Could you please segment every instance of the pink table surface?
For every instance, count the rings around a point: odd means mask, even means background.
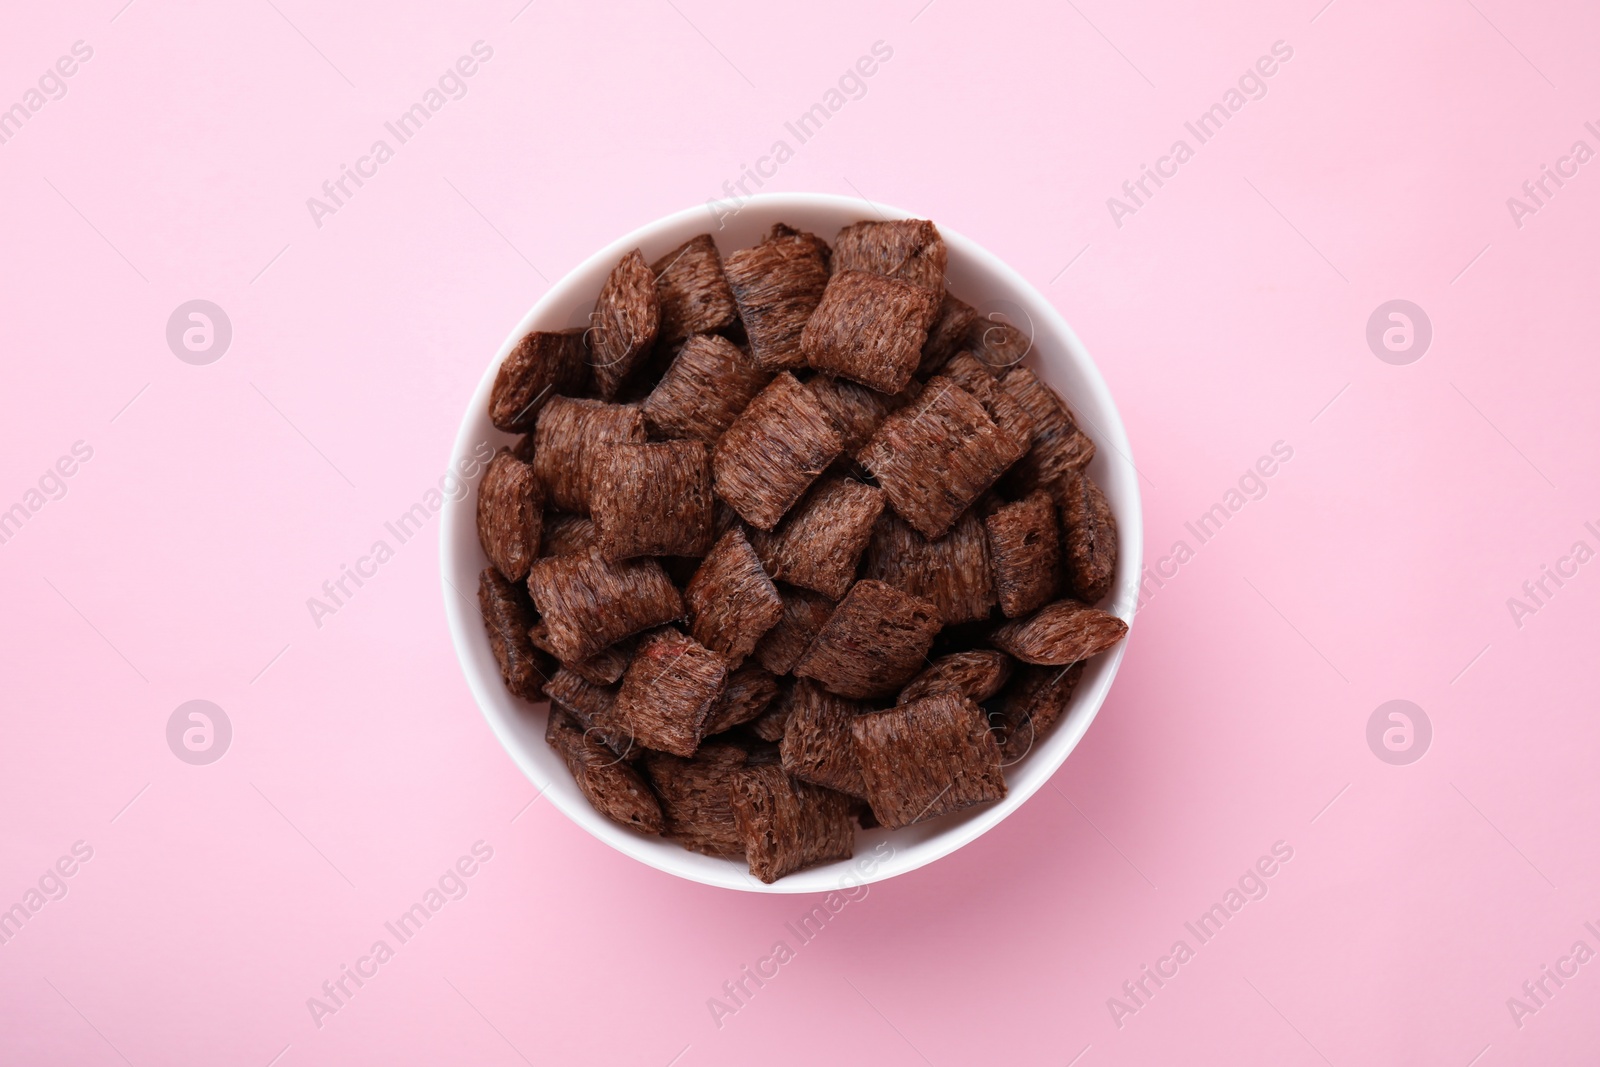
[[[303,0],[79,0],[11,7],[0,33],[2,127],[0,510],[19,505],[0,550],[6,626],[0,908],[21,905],[0,948],[0,1062],[7,1064],[969,1064],[1563,1064],[1589,1061],[1600,1042],[1600,879],[1594,670],[1600,585],[1594,300],[1600,100],[1592,6],[1488,0],[1234,2],[1224,5],[816,3],[779,8],[702,0],[317,5]],[[1085,741],[1048,787],[993,833],[926,870],[870,888],[803,941],[790,929],[818,900],[737,895],[675,880],[613,854],[535,797],[475,710],[444,631],[434,522],[400,545],[384,529],[439,482],[468,394],[510,325],[569,266],[636,224],[714,197],[760,162],[765,188],[849,193],[926,213],[997,251],[1051,298],[1086,342],[1119,400],[1140,467],[1153,580],[1117,686]],[[165,332],[175,308],[200,298],[224,309],[232,343],[207,366],[176,359]],[[168,721],[191,699],[223,708],[232,736],[220,761],[192,766],[168,747]],[[396,551],[335,613],[314,621],[306,603],[384,537]],[[1368,319],[1389,300],[1412,301],[1410,348],[1368,345]],[[1368,744],[1368,720],[1389,700],[1413,702],[1408,737]],[[433,88],[438,108],[404,144],[385,128]],[[404,942],[385,927],[439,887],[439,910]],[[327,212],[306,206],[347,165],[369,173]],[[743,976],[782,940],[794,955],[761,985]],[[821,102],[829,117],[803,144],[786,126]],[[1259,482],[1247,474],[1276,448],[1293,456]],[[1189,527],[1216,505],[1220,528],[1203,541]],[[843,78],[878,47],[872,77]],[[1220,103],[1206,139],[1187,128]]]

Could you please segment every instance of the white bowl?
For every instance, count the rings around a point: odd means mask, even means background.
[[[1123,657],[1126,640],[1089,662],[1066,715],[1026,756],[1005,771],[1009,789],[1006,799],[895,831],[880,829],[857,832],[855,859],[803,870],[766,886],[749,875],[743,863],[700,855],[665,840],[636,833],[600,815],[581,794],[560,758],[543,741],[547,707],[520,701],[505,689],[476,607],[477,576],[488,563],[475,535],[475,489],[460,499],[446,499],[442,519],[441,556],[446,613],[455,649],[476,700],[495,735],[527,777],[567,816],[609,846],[659,870],[709,885],[761,893],[811,893],[874,882],[919,868],[969,843],[1012,813],[1050,778],[1082,738],[1105,699]],[[1141,569],[1142,525],[1137,477],[1123,425],[1108,389],[1082,343],[1052,306],[1014,270],[971,240],[939,224],[949,255],[949,289],[982,311],[1004,313],[1019,329],[1032,330],[1035,346],[1024,362],[1066,399],[1099,448],[1089,472],[1106,493],[1119,525],[1119,558],[1115,585],[1106,608],[1132,624]],[[583,326],[607,275],[624,254],[638,246],[650,263],[695,235],[710,231],[723,254],[755,244],[779,220],[830,240],[843,226],[870,217],[907,218],[911,213],[850,198],[816,194],[764,194],[749,198],[735,214],[714,215],[708,207],[689,208],[640,228],[600,250],[551,287],[511,331],[480,381],[455,442],[451,469],[484,441],[497,448],[514,440],[491,425],[486,409],[497,368],[521,337],[532,330]]]

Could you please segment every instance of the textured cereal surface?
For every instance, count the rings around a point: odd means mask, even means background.
[[[777,590],[742,531],[735,528],[722,536],[701,564],[684,592],[691,622],[691,632],[699,642],[723,655],[733,667],[738,665],[782,616],[783,604]]]
[[[801,349],[809,365],[828,374],[847,378],[886,394],[895,394],[907,386],[919,364],[928,329],[938,314],[939,294],[920,286],[864,271],[848,270],[833,274],[821,301],[802,332]]]
[[[637,248],[624,256],[610,274],[597,299],[589,335],[594,382],[602,398],[611,399],[650,353],[658,335],[660,320],[660,306],[655,277]]]
[[[640,408],[651,435],[661,438],[694,438],[713,444],[772,378],[749,354],[724,337],[713,335],[690,336]]]
[[[724,260],[725,274],[733,292],[750,343],[752,355],[762,367],[772,372],[804,366],[805,359],[800,347],[801,334],[828,284],[829,273],[821,242],[807,234],[792,232],[775,236],[754,247],[733,252]]]
[[[865,786],[855,754],[851,724],[865,706],[830,693],[813,681],[802,679],[793,686],[787,698],[790,712],[780,746],[783,769],[793,777],[859,797],[865,796]]]
[[[547,724],[545,740],[563,759],[583,794],[598,811],[617,822],[648,834],[660,834],[664,828],[663,813],[657,797],[635,768],[619,759],[571,716],[560,710],[552,709]]]
[[[968,332],[968,345],[981,363],[997,376],[1018,365],[1033,349],[1032,336],[1014,325],[1001,313],[996,312],[986,315],[978,315]]]
[[[1033,443],[1028,452],[1008,475],[1007,486],[1015,495],[1022,496],[1055,483],[1069,470],[1085,468],[1093,459],[1096,449],[1093,441],[1078,428],[1074,415],[1058,394],[1025,367],[1016,367],[1006,372],[1001,381],[1002,387],[1014,397],[1029,415],[1033,430]]]
[[[709,333],[731,327],[737,320],[737,307],[723,270],[722,260],[711,234],[699,234],[658,260],[650,268],[656,279],[656,288],[660,311],[659,343],[674,344],[696,333]]]
[[[646,753],[641,763],[658,796],[665,819],[665,833],[688,849],[713,856],[744,857],[744,840],[734,819],[731,790],[734,772],[747,760],[745,751],[735,745],[707,742],[691,760],[658,751]]]
[[[588,554],[542,558],[532,564],[527,586],[546,626],[549,642],[565,663],[585,659],[628,636],[682,617],[684,610],[682,597],[655,560],[646,559],[611,562],[591,550]]]
[[[622,680],[615,706],[615,714],[638,742],[648,748],[686,757],[693,756],[703,737],[711,710],[726,684],[727,668],[723,658],[675,628],[668,627],[645,636]]]
[[[579,328],[556,332],[535,331],[521,339],[498,369],[489,404],[489,415],[496,428],[509,433],[526,433],[533,429],[542,405],[553,395],[575,395],[583,391],[590,378],[589,355],[585,339],[585,329]]]
[[[623,443],[645,443],[646,433],[643,419],[637,408],[589,399],[554,397],[542,409],[534,435],[532,465],[538,478],[545,488],[548,505],[557,510],[588,515],[596,475],[596,463],[605,445]]]
[[[759,717],[777,700],[780,692],[776,676],[758,665],[748,664],[729,674],[725,688],[712,709],[705,730],[707,736],[720,733]]]
[[[882,581],[902,591],[932,600],[946,626],[987,618],[996,601],[993,572],[985,530],[974,509],[965,512],[944,537],[931,541],[890,510],[879,515],[862,567],[862,576]]]
[[[855,578],[859,560],[873,532],[874,525],[884,508],[883,490],[843,476],[824,475],[792,510],[774,532],[755,531],[750,540],[766,571],[773,579],[817,592],[836,600],[844,595]]]
[[[933,602],[907,593],[875,580],[858,580],[830,617],[793,670],[797,676],[814,678],[833,693],[858,700],[890,696],[919,671],[942,623]]]
[[[825,268],[831,273],[834,269],[832,247],[824,240],[815,234],[800,230],[780,221],[772,226],[764,240],[771,241],[788,237],[799,237],[808,243],[820,257]]]
[[[645,751],[635,741],[626,724],[621,721],[615,711],[617,688],[592,683],[564,665],[554,674],[546,685],[546,693],[551,703],[576,719],[592,737],[604,745],[620,758],[635,759]]]
[[[1002,612],[1010,619],[1030,613],[1056,597],[1060,591],[1062,578],[1060,528],[1054,503],[1047,492],[1041,490],[1022,500],[999,507],[984,519],[995,579],[996,590]]]
[[[1011,676],[1014,664],[1005,653],[988,649],[977,649],[943,656],[935,660],[900,691],[895,703],[904,704],[941,691],[952,690],[977,703],[987,701],[998,692]]]
[[[589,516],[563,512],[547,511],[544,517],[541,540],[541,556],[572,555],[585,553],[597,543],[597,533],[592,520]]]
[[[785,700],[780,699],[776,704],[748,723],[751,734],[763,741],[775,743],[781,742],[793,710],[791,704]]]
[[[833,422],[841,435],[843,451],[852,455],[866,442],[894,405],[895,399],[847,379],[818,374],[806,383]]]
[[[954,356],[965,348],[972,328],[978,317],[977,310],[947,291],[943,295],[937,316],[928,331],[917,370],[918,376],[927,377],[936,373]]]
[[[620,680],[637,646],[636,639],[628,638],[606,648],[586,659],[562,664],[595,685],[612,685]],[[536,636],[535,643],[539,643]]]
[[[997,711],[989,717],[1007,765],[1018,761],[1034,748],[1064,714],[1083,673],[1084,665],[1081,661],[1066,668],[1051,666],[1025,666],[1018,671],[1001,698]]]
[[[1006,624],[995,631],[991,638],[993,644],[1022,662],[1040,665],[1064,666],[1094,655],[1116,644],[1127,632],[1127,624],[1119,617],[1072,600],[1060,600],[1047,605],[1032,615]]]
[[[715,445],[712,462],[715,490],[745,521],[758,528],[770,530],[842,450],[842,438],[816,396],[789,373],[781,373],[755,397]]]
[[[1090,604],[1098,603],[1111,591],[1117,560],[1117,524],[1109,503],[1100,487],[1084,472],[1073,469],[1067,471],[1052,487],[1059,507],[1065,542],[1065,568],[1071,593],[1077,599]]]
[[[595,489],[590,506],[598,534],[600,551],[611,560],[645,556],[702,556],[711,546],[713,503],[709,454],[701,441],[688,440],[637,444],[611,444],[600,449],[595,462]]]
[[[1026,451],[1026,442],[996,424],[978,399],[950,379],[938,376],[930,380],[916,400],[887,417],[857,457],[877,479],[894,510],[930,539],[942,537],[958,517]]]
[[[528,633],[535,616],[533,604],[520,584],[509,581],[492,566],[480,573],[479,607],[494,656],[508,690],[523,699],[534,701],[543,699],[545,682],[555,664],[531,643]]]
[[[1026,444],[1030,444],[1033,436],[1033,420],[1027,409],[1005,389],[991,371],[981,363],[971,351],[961,351],[948,361],[941,373],[955,381],[978,399],[995,423]]]
[[[763,667],[777,675],[789,674],[834,610],[835,602],[817,593],[777,584],[783,607],[780,619],[755,647],[754,657]]]
[[[733,809],[751,874],[767,883],[806,867],[851,857],[853,850],[853,828],[849,817],[850,801],[844,794],[793,779],[778,765],[764,764],[741,768],[735,772],[731,792]]]
[[[1001,799],[1006,795],[1000,750],[983,710],[957,692],[946,690],[906,704],[857,716],[852,723],[856,753],[873,814],[881,825],[893,829],[959,811],[980,803]]]
[[[938,292],[944,289],[948,253],[935,225],[930,220],[907,219],[887,221],[862,221],[843,228],[835,237],[834,248],[834,272],[867,271],[897,279]]]
[[[512,581],[524,579],[534,559],[539,555],[543,518],[544,491],[531,466],[514,457],[508,449],[501,449],[493,459],[479,484],[476,517],[479,542],[486,555],[503,576]]]

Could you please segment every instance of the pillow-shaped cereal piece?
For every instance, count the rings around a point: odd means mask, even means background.
[[[914,401],[888,416],[857,456],[861,463],[875,476],[895,511],[928,539],[941,538],[961,514],[988,489],[1028,449],[1026,440],[997,425],[979,400],[947,377],[933,377]]]
[[[546,491],[547,505],[557,510],[588,515],[596,477],[596,463],[605,445],[621,443],[644,443],[646,439],[645,425],[639,411],[633,407],[594,400],[554,397],[542,409],[535,430],[531,465]]]
[[[843,794],[793,779],[776,764],[740,767],[734,774],[731,789],[732,804],[751,874],[768,884],[787,874],[817,864],[850,858],[853,852],[853,829],[849,818],[850,800]]]
[[[711,710],[726,684],[727,668],[721,656],[676,629],[669,626],[644,637],[623,678],[614,711],[638,742],[652,749],[686,757],[693,756],[703,737]]]
[[[811,367],[829,374],[844,377],[889,395],[903,390],[919,366],[928,330],[938,314],[940,295],[922,286],[863,271],[844,271],[833,275],[819,305],[806,324],[801,339],[801,349]]]
[[[596,302],[588,335],[595,384],[600,395],[607,400],[615,398],[622,386],[651,352],[659,332],[660,306],[655,277],[637,248],[624,256],[608,277]]]
[[[539,554],[543,520],[544,491],[532,467],[518,459],[508,449],[501,449],[492,460],[479,485],[476,518],[479,542],[490,562],[510,581],[524,580],[533,561]]]
[[[493,654],[508,690],[518,697],[532,701],[543,699],[545,681],[554,669],[554,663],[531,643],[528,632],[535,619],[534,607],[522,585],[508,581],[494,566],[481,572],[478,601]]]
[[[722,260],[711,234],[700,234],[659,259],[650,268],[655,277],[660,313],[658,343],[675,344],[693,335],[726,329],[737,321],[738,315],[732,292],[724,274]]]
[[[715,491],[747,522],[760,529],[771,530],[811,484],[842,451],[842,438],[816,396],[789,373],[781,373],[755,398],[716,444],[712,460]]]
[[[886,221],[862,221],[843,228],[835,238],[833,269],[837,272],[856,270],[872,272],[911,283],[941,293],[944,289],[948,252],[936,226],[929,220],[906,219]]]
[[[1090,657],[1116,644],[1127,632],[1127,624],[1119,617],[1072,600],[1057,600],[1025,618],[1009,622],[995,631],[990,640],[994,645],[1022,662],[1039,665],[1064,666]]]
[[[659,834],[665,829],[661,807],[654,793],[635,769],[627,763],[619,761],[612,752],[594,738],[573,718],[560,710],[551,709],[545,739],[563,758],[583,794],[598,811],[615,821],[646,833]]]
[[[996,650],[979,649],[942,656],[935,660],[900,691],[896,703],[904,704],[941,691],[953,690],[976,703],[987,701],[1000,690],[1011,676],[1013,664],[1009,657]]]
[[[1103,492],[1096,483],[1080,470],[1069,470],[1053,486],[1064,530],[1065,567],[1072,594],[1084,603],[1095,604],[1111,591],[1117,562],[1117,527],[1115,517]]]
[[[866,707],[832,694],[811,680],[801,679],[788,694],[790,711],[780,748],[783,769],[792,777],[860,797],[865,795],[865,786],[855,754],[851,722]]]
[[[732,289],[754,358],[762,367],[772,372],[804,366],[806,360],[799,346],[802,331],[820,301],[830,278],[821,242],[807,234],[791,231],[771,237],[759,245],[731,253],[724,261],[725,274]]]
[[[776,625],[763,637],[754,650],[754,658],[766,669],[777,675],[789,674],[834,610],[836,602],[811,591],[776,584],[783,605],[782,614]]]
[[[703,442],[691,440],[635,444],[611,444],[600,449],[595,464],[595,487],[590,506],[598,533],[600,553],[613,560],[647,556],[703,556],[712,545],[713,499],[709,456]]]
[[[986,619],[996,602],[993,570],[983,524],[973,509],[967,510],[944,537],[930,541],[895,514],[886,510],[878,519],[867,553],[862,576],[879,580],[905,592],[932,600],[946,625]]]
[[[813,590],[835,600],[843,596],[855,579],[858,563],[884,505],[883,490],[833,474],[819,479],[801,502],[794,507],[774,532],[755,531],[749,539],[768,574],[791,585]]]
[[[1048,493],[1041,490],[1022,500],[1002,506],[984,519],[1000,608],[1007,618],[1015,618],[1032,612],[1059,594],[1062,578],[1060,527],[1055,506]]]
[[[500,366],[491,392],[489,415],[496,428],[509,433],[526,433],[533,429],[542,405],[553,395],[574,395],[580,393],[589,380],[590,367],[584,327],[555,332],[535,331],[522,338]]]
[[[647,559],[609,562],[593,550],[583,555],[548,557],[536,561],[529,571],[528,588],[545,624],[549,643],[563,663],[587,659],[624,638],[683,616],[683,599],[657,562]]]
[[[882,826],[894,829],[961,810],[974,805],[1003,798],[1006,793],[999,748],[983,710],[954,691],[946,690],[913,702],[857,716],[852,723],[856,754],[873,814]]]
[[[793,670],[797,676],[814,678],[833,693],[855,699],[870,699],[893,694],[919,671],[942,623],[933,603],[874,580],[861,580],[854,585],[829,618]]]
[[[733,775],[747,760],[746,751],[732,744],[706,742],[691,760],[661,752],[646,752],[642,763],[660,801],[665,818],[665,834],[690,850],[709,855],[743,858],[744,841],[734,818],[731,793]]]
[[[735,528],[722,536],[701,564],[684,592],[691,621],[690,629],[696,640],[724,656],[735,667],[754,650],[757,643],[780,619],[784,608],[777,590],[741,530]]]
[[[763,369],[748,353],[722,336],[698,334],[688,339],[640,407],[649,430],[660,438],[694,438],[713,444],[771,379],[771,373]]]

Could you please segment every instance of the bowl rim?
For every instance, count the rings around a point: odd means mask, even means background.
[[[563,790],[535,764],[502,708],[508,700],[525,709],[546,707],[511,698],[489,655],[489,671],[481,667],[487,645],[475,601],[476,574],[486,563],[476,537],[477,476],[465,479],[470,492],[445,497],[440,526],[441,591],[452,644],[473,698],[497,740],[527,778],[570,820],[618,851],[653,868],[690,881],[737,891],[779,894],[815,893],[885,880],[917,870],[971,843],[1011,815],[1060,770],[1103,706],[1126,652],[1135,620],[1143,541],[1139,477],[1118,407],[1094,360],[1068,323],[1042,293],[1003,260],[969,238],[939,224],[953,266],[966,260],[971,271],[988,274],[1033,321],[1035,338],[1049,333],[1061,343],[1063,367],[1090,396],[1099,418],[1088,422],[1097,450],[1098,482],[1117,500],[1118,560],[1114,589],[1102,607],[1125,620],[1130,633],[1112,649],[1094,659],[1068,709],[1020,775],[1007,774],[1008,795],[1001,800],[896,831],[856,831],[856,859],[804,870],[767,885],[749,876],[742,863],[703,856],[667,842],[673,852],[660,849],[661,840],[637,833],[600,815],[576,789]],[[677,211],[635,228],[574,265],[545,290],[515,325],[482,375],[452,444],[451,471],[485,439],[498,445],[515,439],[488,424],[487,403],[499,366],[519,340],[568,301],[578,279],[604,265],[607,270],[631,249],[646,247],[700,218],[707,221],[661,249],[660,255],[695,233],[723,230],[723,220],[755,209],[758,216],[822,211],[867,218],[863,204],[881,219],[926,218],[882,203],[831,193],[758,193],[735,202],[715,201]],[[450,579],[462,552],[475,553],[474,588],[462,591]],[[1083,421],[1083,397],[1075,395],[1068,402]],[[545,323],[540,328],[559,329],[568,324]],[[1040,371],[1042,355],[1032,365]]]

